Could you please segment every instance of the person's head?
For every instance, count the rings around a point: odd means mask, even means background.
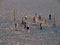
[[[39,14],[39,19],[41,19],[41,16]]]
[[[51,14],[48,15],[51,16]]]
[[[27,18],[27,16],[24,17]]]
[[[28,17],[29,16],[25,16],[26,21]]]

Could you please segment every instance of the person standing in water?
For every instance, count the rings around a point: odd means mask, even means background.
[[[24,28],[28,27],[27,26],[27,22],[28,16],[25,16],[24,19],[25,19],[24,24]]]
[[[21,24],[25,26],[23,27],[26,28],[26,23],[27,25],[26,21],[26,18],[24,17],[22,17]]]
[[[25,20],[27,20],[28,16],[25,16]]]
[[[39,20],[41,20],[41,16],[39,15],[38,19],[39,17]]]
[[[18,31],[18,23],[15,23],[15,30]]]
[[[27,32],[30,32],[28,23],[27,22],[27,18],[29,17],[25,16],[26,17],[22,18],[22,23],[24,26],[24,30],[25,28]]]
[[[34,23],[37,23],[38,17],[37,18],[37,13],[35,13],[35,16],[33,18]]]
[[[51,20],[51,14],[49,14],[49,20]]]

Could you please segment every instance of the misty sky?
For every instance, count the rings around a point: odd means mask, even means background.
[[[36,11],[38,14],[47,15],[50,13],[54,14],[52,13],[59,15],[60,13],[60,5],[57,0],[0,0],[0,11],[1,15],[7,15],[8,11],[10,16],[11,14],[12,16],[13,10],[15,7],[17,11],[17,15],[21,15],[21,13],[25,13],[24,12],[28,14],[34,14]]]

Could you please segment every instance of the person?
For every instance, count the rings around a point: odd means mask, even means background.
[[[35,23],[36,22],[35,19],[35,15],[33,18],[33,22]]]
[[[37,18],[37,13],[35,13],[35,16],[33,18],[34,23],[37,23],[38,17]]]
[[[38,19],[39,17],[39,20],[41,20],[41,16],[39,15]]]
[[[42,29],[42,23],[40,23],[40,29]]]
[[[51,14],[49,14],[49,20],[51,20]]]
[[[25,20],[27,20],[27,18],[29,17],[25,16]]]
[[[15,23],[15,30],[18,31],[18,25],[19,24]]]
[[[24,26],[24,30],[26,28],[27,24],[27,17],[22,17],[22,23],[20,23]]]

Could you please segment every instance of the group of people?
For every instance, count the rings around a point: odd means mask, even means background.
[[[29,25],[27,25],[27,22],[28,16],[22,17],[22,21],[21,19],[22,22],[20,23],[24,25],[24,29],[29,30]],[[41,18],[40,14],[38,18],[37,13],[35,13],[35,15],[33,17],[33,23],[37,23],[39,18],[40,21],[41,19]]]
[[[24,16],[26,17],[22,17],[21,22],[22,25],[24,25],[24,29],[26,29],[28,31],[30,28],[28,24],[27,25],[28,16]],[[41,16],[40,15],[38,16],[36,12],[35,15],[33,17],[33,23],[37,23],[39,19],[40,20],[41,20]],[[17,26],[18,28],[18,24],[15,24],[15,27],[18,31]],[[38,24],[40,25],[40,29],[42,29],[42,23]],[[49,14],[49,20],[51,20],[51,14]],[[45,22],[46,24],[46,19]]]
[[[21,24],[24,25],[24,29],[29,30],[29,25],[27,25],[27,21],[28,17],[26,16],[24,17],[22,17]]]

